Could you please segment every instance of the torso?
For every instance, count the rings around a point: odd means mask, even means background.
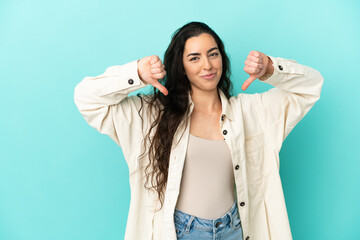
[[[197,111],[194,109],[190,117],[190,130],[189,143],[187,149],[181,181],[180,191],[175,208],[181,211],[201,218],[212,219],[216,219],[224,215],[230,208],[235,200],[235,182],[232,167],[231,153],[220,130],[221,110],[210,114]]]

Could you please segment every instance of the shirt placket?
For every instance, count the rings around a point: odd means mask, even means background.
[[[243,131],[234,131],[236,126],[232,126],[229,120],[227,119],[225,114],[223,113],[220,118],[220,129],[230,150],[232,158],[234,175],[236,187],[236,191],[238,202],[237,201],[239,214],[241,219],[243,234],[245,240],[251,240],[248,232],[249,226],[248,215],[249,211],[247,201],[248,203],[246,172],[244,144],[244,140]],[[238,137],[235,133],[239,133]]]

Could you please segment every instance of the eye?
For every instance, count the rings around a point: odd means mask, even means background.
[[[192,60],[197,58],[198,57],[194,57],[189,60],[192,61]]]
[[[212,53],[210,56],[216,56],[220,54],[216,52],[217,53]],[[214,54],[215,54],[216,55],[214,55]]]

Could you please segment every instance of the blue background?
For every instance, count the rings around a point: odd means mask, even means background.
[[[74,88],[85,76],[95,76],[103,73],[108,66],[119,65],[150,55],[159,55],[161,60],[175,30],[190,21],[203,21],[215,30],[223,40],[231,62],[235,92],[240,93],[242,84],[249,76],[243,70],[245,60],[251,49],[276,57],[295,59],[298,63],[314,67],[324,76],[324,82],[321,98],[285,140],[280,155],[281,162],[280,170],[290,222],[294,239],[359,239],[360,193],[359,189],[360,177],[359,144],[360,126],[359,68],[360,62],[360,3],[356,1],[283,1],[279,0],[265,1],[166,1],[64,0],[60,1],[2,0],[0,4],[0,100],[1,108],[0,131],[0,240],[73,240],[124,239],[130,196],[128,169],[121,150],[108,136],[102,135],[88,125],[77,110],[73,100]],[[244,93],[251,93],[267,91],[271,86],[256,80]]]

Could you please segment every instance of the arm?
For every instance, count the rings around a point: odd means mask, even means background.
[[[132,147],[129,141],[137,141],[140,139],[141,119],[138,113],[141,103],[141,99],[136,96],[128,96],[128,94],[148,85],[141,80],[138,74],[137,65],[137,61],[133,61],[122,65],[118,65],[107,68],[104,73],[94,77],[86,77],[75,86],[74,96],[74,100],[77,107],[87,123],[101,133],[110,136],[122,149],[130,170],[135,167],[134,163],[129,161]]]
[[[275,87],[263,93],[249,94],[241,94],[243,107],[246,112],[250,114],[249,118],[255,120],[260,130],[264,132],[266,144],[271,145],[278,151],[280,151],[282,143],[295,126],[308,112],[320,97],[321,90],[324,80],[321,74],[316,70],[307,66],[299,64],[294,60],[290,60],[278,57],[267,56],[271,59],[271,65],[266,72],[269,74],[261,77],[262,81]],[[271,74],[271,69],[274,72]]]

